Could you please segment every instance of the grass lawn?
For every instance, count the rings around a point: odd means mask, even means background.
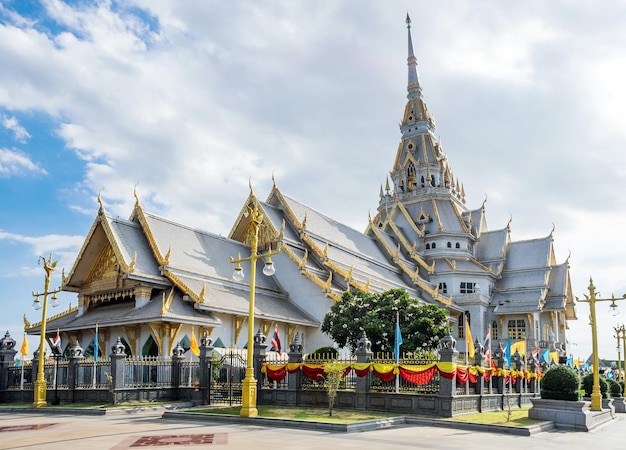
[[[528,426],[542,422],[542,421],[528,418],[528,410],[531,408],[529,407],[511,409],[510,418],[507,410],[472,414],[459,416],[445,420],[459,421],[463,422],[487,424],[517,426]]]
[[[257,406],[259,417],[301,420],[323,422],[346,423],[375,419],[379,419],[399,416],[401,414],[397,414],[382,412],[339,409],[334,409],[330,418],[328,408],[316,408]],[[239,415],[240,407],[229,407],[227,408],[214,408],[199,410],[194,410],[189,412],[201,413],[220,414]]]
[[[333,409],[333,414],[330,418],[326,408],[277,407],[269,406],[257,406],[260,417],[289,419],[313,421],[346,423],[367,420],[402,416],[405,414],[397,414],[385,412],[355,410]],[[514,426],[526,426],[542,422],[528,418],[528,407],[519,409],[512,409],[509,419],[507,411],[497,411],[465,415],[443,420],[448,420],[486,424],[496,424]],[[217,414],[239,415],[240,407],[227,407],[225,408],[213,408],[189,411],[191,412]]]

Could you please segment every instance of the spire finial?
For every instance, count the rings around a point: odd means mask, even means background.
[[[134,187],[134,191],[133,194],[136,201],[136,204],[139,204],[139,200],[137,192],[137,188],[138,184],[137,182]]]
[[[414,54],[411,33],[411,29],[410,25],[411,21],[407,11],[407,18],[406,18],[408,37],[408,56],[407,60],[408,70],[408,84],[407,89],[409,98],[420,97],[421,95],[421,87],[417,71],[417,60]]]

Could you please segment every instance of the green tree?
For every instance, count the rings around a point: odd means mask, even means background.
[[[403,342],[400,352],[408,352],[430,350],[437,346],[440,339],[448,333],[449,316],[447,310],[431,304],[421,305],[417,299],[411,298],[405,289],[393,289],[382,293],[344,292],[341,300],[333,305],[324,318],[321,330],[328,335],[340,346],[350,348],[353,353],[364,332],[372,344],[372,351],[394,351],[396,316],[399,312],[399,321]]]

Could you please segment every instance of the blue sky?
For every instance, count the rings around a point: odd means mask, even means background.
[[[582,299],[591,275],[602,297],[626,293],[623,225],[626,221],[624,183],[626,176],[626,133],[622,121],[626,114],[626,6],[623,2],[553,1],[512,2],[455,0],[449,2],[350,0],[290,1],[191,1],[143,0],[116,1],[0,0],[0,286],[5,297],[0,327],[21,342],[24,313],[32,323],[41,317],[31,308],[33,291],[42,290],[44,274],[37,258],[51,254],[69,272],[97,213],[99,191],[108,212],[124,217],[130,215],[135,187],[145,209],[188,225],[227,235],[248,192],[248,179],[261,198],[269,193],[273,172],[280,190],[361,231],[366,228],[368,213],[376,210],[379,188],[393,165],[406,93],[406,12],[411,13],[414,46],[425,96],[455,175],[464,184],[469,208],[478,208],[486,196],[489,228],[502,229],[512,216],[512,238],[518,240],[547,236],[553,228],[558,263],[570,256],[573,292]],[[591,348],[587,304],[577,307],[579,320],[569,323],[575,357],[588,357]],[[626,303],[617,319],[607,315],[608,304],[598,304],[602,357],[616,357],[612,326],[626,321]],[[77,302],[75,295],[64,294],[58,312]],[[59,285],[61,270],[57,270],[53,284]]]

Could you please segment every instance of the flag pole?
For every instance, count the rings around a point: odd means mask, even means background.
[[[394,349],[396,354],[395,355],[396,364],[399,364],[400,341],[399,336],[399,311],[397,311],[396,316],[396,331],[395,340],[396,344]],[[395,377],[395,392],[399,394],[399,372]]]
[[[96,323],[94,342],[94,346],[93,365],[93,376],[92,383],[94,390],[96,386],[96,374],[97,364],[98,342],[98,324]]]
[[[188,382],[188,386],[191,386],[191,362],[193,361],[193,357],[194,355],[190,344],[190,360],[189,369]],[[192,339],[195,340],[195,334],[194,327],[191,327],[191,329]]]
[[[21,375],[20,386],[20,390],[23,390],[24,382],[24,356],[22,353],[21,360]]]

